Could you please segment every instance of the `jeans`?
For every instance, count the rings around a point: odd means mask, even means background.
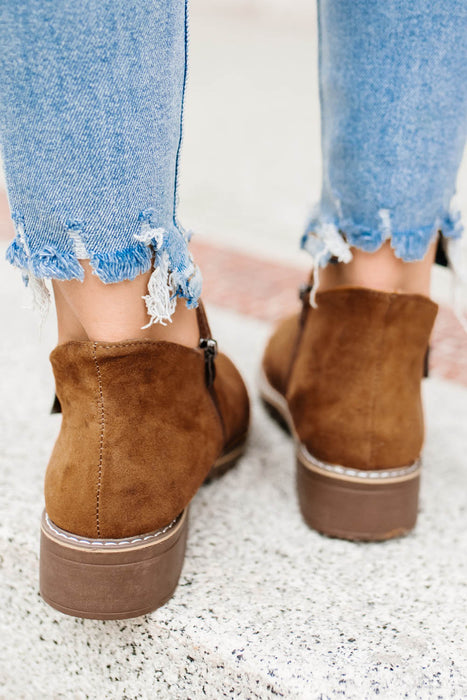
[[[459,212],[453,207],[456,179],[467,134],[467,4],[461,0],[392,0],[386,3],[376,0],[322,0],[318,2],[319,34],[319,55],[323,164],[321,199],[312,216],[301,244],[324,266],[332,256],[345,261],[350,260],[350,245],[372,253],[389,239],[397,257],[407,261],[421,260],[439,230],[445,238],[460,238],[462,231]]]
[[[79,0],[27,0],[19,3],[7,0],[1,6],[2,50],[0,57],[1,88],[0,129],[9,200],[17,234],[7,253],[8,261],[21,268],[26,279],[83,279],[83,269],[78,259],[89,259],[93,270],[104,283],[134,278],[154,265],[147,302],[152,321],[168,319],[174,309],[174,296],[185,297],[189,306],[195,306],[201,291],[201,276],[190,255],[186,234],[176,217],[177,186],[182,130],[182,119],[187,58],[187,8],[184,0]]]
[[[82,259],[88,259],[96,275],[105,283],[131,279],[154,266],[146,299],[151,322],[169,319],[179,296],[195,307],[201,291],[201,277],[188,248],[188,236],[177,219],[176,206],[187,60],[187,8],[185,0],[85,0],[81,2],[46,0],[4,1],[0,13],[3,50],[0,54],[0,130],[9,199],[17,234],[7,251],[7,259],[22,270],[25,280],[36,284],[48,279],[83,279]],[[397,256],[406,261],[421,259],[439,230],[445,238],[459,239],[462,232],[459,216],[451,204],[467,130],[467,5],[461,0],[389,0],[319,0],[320,84],[322,117],[323,193],[302,239],[302,246],[312,254],[316,267],[334,259],[349,262],[352,247],[374,252],[389,239]]]

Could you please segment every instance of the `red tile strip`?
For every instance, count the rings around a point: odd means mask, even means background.
[[[274,321],[288,314],[294,313],[298,309],[297,292],[299,285],[306,280],[302,269],[267,261],[223,248],[218,248],[209,243],[194,239],[191,245],[196,259],[202,270],[204,279],[203,296],[208,302],[263,320]],[[467,386],[467,336],[450,308],[441,306],[437,318],[432,338],[430,357],[430,374],[452,380]]]
[[[297,293],[299,285],[305,281],[305,274],[300,268],[273,262],[225,248],[213,245],[196,237],[191,244],[195,257],[202,270],[204,279],[203,298],[207,301],[227,309],[263,320],[273,321],[298,310]],[[467,386],[467,337],[452,311],[446,307],[441,307],[438,315],[433,334],[430,358],[430,373],[435,376],[446,378]],[[7,199],[5,193],[0,193],[0,240],[7,240],[13,238],[13,228],[9,215]]]

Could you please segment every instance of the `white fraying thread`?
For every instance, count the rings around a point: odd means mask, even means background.
[[[148,246],[152,245],[155,250],[159,250],[162,246],[164,240],[165,230],[162,228],[152,228],[148,222],[142,222],[141,229],[140,233],[134,235],[134,238],[138,241],[143,243]]]
[[[27,256],[30,257],[31,252],[25,234],[23,221],[20,219],[15,220],[15,228],[18,235],[25,251]]]
[[[378,212],[379,218],[380,216],[381,222],[380,229],[383,235],[383,240],[391,240],[392,232],[390,216],[390,211],[387,209],[380,209]]]
[[[324,247],[313,259],[313,266],[312,287],[310,291],[310,305],[315,308],[317,307],[316,300],[316,294],[319,288],[319,271],[322,261],[329,256],[337,258],[338,262],[349,263],[352,259],[352,255],[349,244],[346,241],[335,225],[331,223],[325,223],[320,225],[316,237],[324,243]]]
[[[32,274],[26,271],[25,275],[32,297],[32,308],[40,313],[40,324],[41,330],[49,311],[51,296],[44,280],[36,277]],[[24,225],[22,220],[16,220],[15,225],[16,230],[27,256],[31,258],[31,253],[24,229]]]
[[[150,278],[148,285],[148,294],[142,297],[145,301],[150,320],[142,329],[145,329],[156,323],[166,325],[166,322],[172,322],[172,316],[175,311],[177,301],[172,277],[172,273],[169,272],[169,256],[167,251],[163,251],[158,257],[157,264]]]
[[[327,248],[324,248],[322,252],[313,258],[313,264],[311,280],[311,286],[309,298],[309,303],[313,308],[317,308],[316,298],[316,294],[319,288],[320,280],[320,275],[319,273],[321,264],[321,260],[325,258],[328,252]]]
[[[175,310],[177,301],[172,276],[169,270],[169,253],[165,250],[158,254],[155,268],[151,275],[148,285],[148,294],[142,297],[145,301],[150,321],[141,329],[146,329],[157,322],[165,326],[167,322],[172,322],[172,316]],[[148,246],[151,246],[156,253],[161,250],[164,241],[165,229],[161,227],[153,229],[148,222],[142,222],[140,234],[135,234],[134,238]]]
[[[449,218],[451,222],[451,237],[441,238],[443,248],[448,262],[448,266],[452,273],[451,293],[453,310],[455,315],[463,329],[467,334],[467,308],[466,304],[467,294],[467,270],[466,266],[467,252],[464,248],[463,243],[465,239],[461,238],[463,230],[460,212],[461,208],[459,195],[456,192],[451,199],[449,210]],[[442,230],[443,227],[442,222],[438,222],[437,231]]]
[[[76,230],[69,228],[67,232],[71,239],[75,255],[78,260],[89,260],[89,255],[87,251],[82,238],[78,230]]]
[[[465,300],[467,297],[467,274],[464,257],[466,252],[463,249],[461,238],[450,238],[445,241],[445,250],[447,259],[452,272],[452,302],[454,313],[464,330],[467,334],[467,316],[465,306]]]
[[[46,284],[45,280],[38,278],[30,274],[28,276],[28,286],[31,290],[33,303],[33,308],[39,312],[41,319],[41,327],[49,311],[51,296]]]

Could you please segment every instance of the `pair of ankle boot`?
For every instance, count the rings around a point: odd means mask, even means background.
[[[45,600],[60,611],[80,617],[114,619],[137,616],[152,611],[168,600],[175,590],[183,563],[187,535],[189,503],[204,481],[225,472],[244,451],[249,423],[249,400],[243,380],[231,361],[217,350],[201,303],[198,312],[200,341],[198,349],[165,342],[70,342],[59,346],[50,354],[62,413],[62,426],[46,472],[44,512],[41,533],[41,593]],[[298,497],[303,517],[311,527],[327,535],[358,540],[382,540],[409,532],[416,522],[423,431],[423,415],[420,391],[424,360],[437,307],[426,296],[393,294],[360,288],[338,288],[317,294],[317,308],[310,307],[308,286],[301,292],[302,312],[282,322],[268,344],[263,359],[260,384],[261,397],[272,414],[292,433],[296,447]]]

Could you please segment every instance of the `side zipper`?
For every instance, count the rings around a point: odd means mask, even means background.
[[[208,388],[212,387],[216,376],[215,359],[218,353],[217,341],[212,338],[201,338],[200,340],[199,347],[204,351],[205,369],[206,383]]]

